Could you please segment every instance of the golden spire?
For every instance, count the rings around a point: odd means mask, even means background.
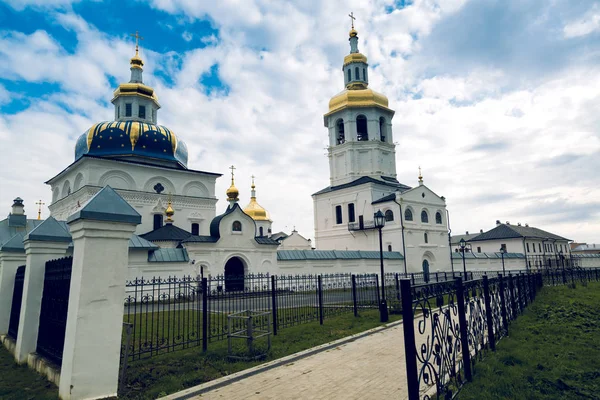
[[[143,64],[141,57],[139,57],[139,40],[144,40],[144,38],[140,36],[138,31],[137,30],[135,34],[130,34],[130,36],[135,37],[136,43],[136,51],[135,55],[130,61],[131,66],[134,68],[142,68]]]
[[[251,176],[252,180],[251,191],[251,199],[249,204],[244,208],[244,212],[256,221],[270,221],[269,215],[265,209],[257,203],[256,198],[255,184],[254,181],[255,176]]]
[[[418,181],[421,186],[423,183],[423,178],[421,170],[421,168],[419,165],[419,173],[418,180],[420,181]]]
[[[172,196],[169,192],[168,203],[168,205],[165,211],[165,215],[167,216],[166,223],[171,224],[174,222],[172,218],[174,214],[174,210],[172,207]]]
[[[353,12],[352,12],[348,15],[351,19],[351,29],[348,36],[353,37],[357,36],[357,32],[354,28],[354,20],[356,19],[353,14]]]
[[[236,169],[233,165],[228,169],[231,169],[231,185],[227,191],[226,192],[226,193],[228,197],[228,201],[232,202],[236,202],[240,199],[238,197],[239,193],[238,189],[235,187],[234,182],[234,170]]]
[[[41,218],[42,206],[46,204],[44,203],[43,203],[41,199],[39,201],[34,204],[38,205],[38,215],[37,220],[41,220]]]

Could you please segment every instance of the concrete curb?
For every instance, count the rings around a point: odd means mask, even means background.
[[[205,393],[212,391],[230,384],[252,376],[272,369],[337,347],[354,341],[370,335],[375,334],[402,324],[402,319],[382,326],[318,346],[272,361],[205,383],[158,399],[159,400],[186,400]]]

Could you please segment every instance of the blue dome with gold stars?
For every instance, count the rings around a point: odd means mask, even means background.
[[[103,122],[96,124],[78,138],[75,149],[75,161],[86,155],[90,155],[111,158],[141,160],[151,163],[155,162],[161,165],[173,163],[187,169],[188,153],[186,144],[177,138],[173,132],[163,126],[136,121],[113,121],[111,122]]]

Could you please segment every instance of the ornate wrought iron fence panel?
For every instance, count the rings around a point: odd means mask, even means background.
[[[463,286],[464,294],[469,350],[473,364],[477,360],[481,360],[487,347],[487,340],[488,330],[486,320],[486,311],[484,301],[484,292],[481,280],[466,281]]]
[[[25,269],[25,265],[18,267],[15,276],[14,286],[11,307],[11,311],[9,321],[8,335],[15,340],[17,339],[22,299],[24,281]]]
[[[356,278],[356,300],[358,309],[378,308],[380,300],[379,290],[379,276],[376,274],[360,274],[355,276]]]
[[[502,313],[502,308],[503,302],[501,294],[501,289],[500,278],[493,278],[488,280],[489,284],[490,301],[492,321],[493,331],[496,343],[503,337],[507,334],[504,324]],[[504,303],[505,307],[507,305]]]
[[[41,305],[37,346],[37,352],[41,355],[60,366],[62,361],[67,319],[71,276],[73,257],[66,257],[60,259],[48,261],[45,266],[44,283]]]
[[[452,398],[455,388],[460,388],[465,382],[464,366],[462,356],[462,346],[461,335],[458,318],[458,308],[455,281],[416,286],[410,289],[412,300],[412,312],[416,326],[415,332],[417,336],[414,352],[417,360],[417,366],[418,388],[435,386],[437,398]]]

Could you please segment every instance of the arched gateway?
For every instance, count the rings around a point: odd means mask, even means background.
[[[245,270],[243,261],[237,257],[233,257],[229,259],[225,265],[225,289],[227,292],[236,291],[244,291],[244,274]]]

